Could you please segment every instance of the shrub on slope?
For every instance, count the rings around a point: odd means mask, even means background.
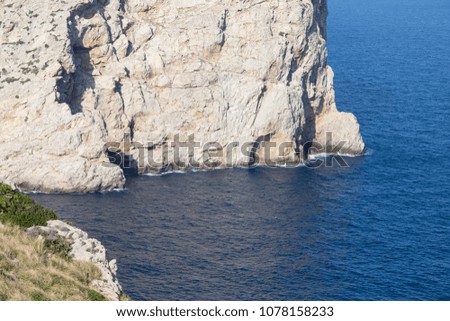
[[[48,220],[53,220],[57,219],[56,214],[52,211],[43,207],[36,203],[29,197],[11,189],[11,188],[0,183],[0,222],[13,224],[25,228],[37,225],[42,226],[46,226]]]

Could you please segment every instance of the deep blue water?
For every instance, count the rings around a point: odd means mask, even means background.
[[[33,195],[39,202],[58,211],[62,218],[70,220],[103,242],[109,250],[110,257],[118,259],[120,279],[126,292],[136,300],[439,300],[450,300],[450,137],[450,2],[446,0],[329,0],[329,23],[328,28],[329,62],[336,74],[335,85],[339,109],[356,113],[371,155],[349,159],[350,168],[238,169],[129,179],[126,192],[88,195]]]

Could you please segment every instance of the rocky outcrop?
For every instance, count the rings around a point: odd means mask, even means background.
[[[92,286],[107,298],[111,300],[119,300],[122,292],[122,288],[118,281],[116,276],[117,270],[116,260],[107,261],[106,248],[97,240],[89,237],[87,233],[77,228],[58,220],[48,221],[48,226],[35,226],[28,229],[27,233],[32,236],[37,237],[44,236],[49,240],[54,240],[59,237],[69,243],[71,247],[70,255],[75,260],[92,262],[98,267],[102,274],[102,278],[93,282]]]
[[[276,164],[296,164],[307,156],[300,146],[312,141],[321,147],[346,142],[338,152],[346,154],[361,154],[365,148],[354,115],[337,112],[334,98],[333,73],[327,62],[326,37],[327,0],[261,1],[172,0],[168,1],[113,0],[77,0],[32,2],[23,0],[1,0],[2,19],[0,29],[0,180],[23,189],[53,192],[86,192],[124,187],[125,178],[122,169],[111,162],[124,165],[117,156],[124,153],[139,173],[158,172],[174,168],[239,166],[270,161]],[[194,148],[176,148],[191,140]],[[326,139],[328,131],[333,134],[332,144]],[[274,144],[275,148],[263,149],[262,145]]]

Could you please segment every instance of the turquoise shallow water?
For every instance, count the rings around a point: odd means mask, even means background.
[[[118,258],[120,279],[126,292],[139,300],[450,300],[450,135],[450,18],[450,2],[442,0],[421,1],[417,0],[329,0],[330,15],[328,28],[329,62],[335,72],[336,99],[340,109],[355,113],[360,122],[362,133],[370,151],[368,157],[347,159],[350,168],[238,169],[129,179],[126,192],[88,195],[32,195],[40,203],[57,210],[62,218],[72,221],[105,244],[111,257]]]

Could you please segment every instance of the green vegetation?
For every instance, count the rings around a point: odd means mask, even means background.
[[[128,295],[123,292],[121,292],[119,296],[119,300],[122,301],[132,301],[132,300]]]
[[[23,228],[28,228],[35,225],[42,226],[46,226],[48,220],[53,220],[57,219],[56,213],[37,204],[30,198],[16,191],[5,185],[0,184],[0,222],[5,224],[8,223],[17,225]]]
[[[88,294],[89,301],[107,301],[107,298],[105,297],[101,294],[93,290],[89,289],[87,291],[87,296]]]
[[[101,272],[93,263],[68,260],[49,252],[45,245],[45,241],[40,238],[36,239],[29,236],[18,226],[7,225],[0,230],[0,300],[23,300],[34,301],[61,300],[74,301],[105,300],[105,297],[90,287],[91,281],[101,278]]]
[[[71,246],[66,240],[60,237],[51,239],[41,238],[33,238],[26,233],[25,229],[35,225],[46,226],[48,220],[58,219],[55,213],[37,204],[29,197],[11,189],[7,186],[0,184],[0,220],[5,226],[0,229],[0,301],[9,300],[21,300],[44,301],[52,300],[81,301],[102,301],[107,300],[103,295],[91,288],[92,281],[100,279],[102,273],[92,262],[83,262],[72,260],[70,254]]]
[[[73,260],[72,259],[71,255],[70,257],[71,246],[64,238],[60,237],[57,238],[53,240],[49,240],[47,238],[44,242],[44,246],[46,250],[50,253],[57,255],[67,261]]]
[[[34,291],[30,293],[30,298],[31,296],[32,301],[46,301],[45,297],[42,293]]]

